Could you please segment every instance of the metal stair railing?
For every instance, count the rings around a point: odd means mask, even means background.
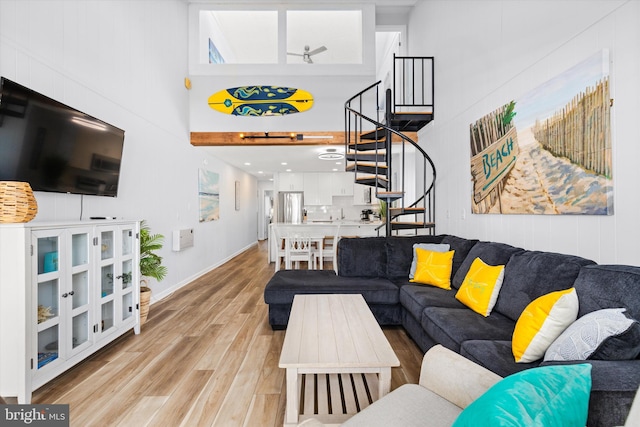
[[[430,107],[433,115],[434,105],[434,88],[435,84],[434,75],[434,57],[396,56],[394,53],[394,59],[393,86],[394,90],[393,105],[393,114],[397,113],[397,107],[419,107],[423,108]],[[426,80],[426,73],[430,79],[430,91],[426,91],[429,86],[425,86]],[[419,82],[416,79],[416,75],[420,76]]]
[[[405,144],[411,144],[423,157],[423,194],[408,207],[419,207],[419,203],[423,203],[423,221],[425,228],[427,223],[434,223],[435,199],[435,185],[436,171],[434,163],[428,155],[418,144],[405,134],[380,121],[378,103],[379,86],[382,81],[378,81],[355,95],[345,102],[345,153],[349,153],[349,146],[353,145],[355,149],[360,142],[365,122],[373,125],[374,141],[379,141],[378,134],[386,136],[385,146],[387,163],[386,182],[385,189],[389,191],[393,188],[392,177],[392,140],[394,135],[400,138],[402,145],[402,192],[404,195],[404,178]],[[363,111],[363,97],[375,90],[376,105],[376,119],[369,118]],[[377,143],[375,149],[376,156],[374,185],[376,189],[376,196],[379,196],[378,186],[379,168],[378,158],[379,150]],[[389,212],[391,203],[387,203],[386,222],[386,235],[391,235],[391,217]],[[431,167],[432,175],[431,182],[427,189],[427,165]],[[357,179],[357,162],[358,150],[354,149],[354,171]],[[387,101],[387,110],[392,107]],[[403,199],[402,207],[405,208]]]
[[[358,155],[357,144],[360,143],[360,137],[363,131],[363,121],[368,121],[372,123],[376,123],[380,122],[378,105],[380,80],[359,92],[345,102],[345,158],[351,144],[354,144],[354,164],[357,165],[358,161]],[[375,88],[376,110],[376,120],[372,120],[368,117],[362,114],[363,108],[363,99],[365,95],[370,95]],[[379,151],[377,144],[376,144],[374,152],[376,160],[375,163],[375,177],[379,175],[378,161]],[[357,103],[358,107],[358,114],[353,114],[349,111],[357,111],[351,107],[352,103]],[[355,180],[357,180],[358,173],[357,169],[354,169]],[[375,128],[375,140],[377,140],[378,132],[377,134],[378,127]],[[347,163],[345,160],[345,168]],[[351,130],[353,124],[353,131]]]

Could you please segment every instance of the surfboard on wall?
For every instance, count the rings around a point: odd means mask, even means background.
[[[222,113],[239,116],[278,116],[307,111],[313,106],[313,96],[308,92],[300,89],[275,86],[242,86],[238,87],[225,89],[215,93],[208,98],[208,103],[211,108]]]

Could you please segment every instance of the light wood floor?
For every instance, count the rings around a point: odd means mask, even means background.
[[[70,404],[71,426],[164,426],[282,426],[285,406],[285,383],[284,370],[277,367],[285,331],[272,331],[268,323],[266,305],[263,300],[264,286],[273,274],[273,264],[267,264],[266,244],[263,242],[152,306],[149,317],[140,335],[127,334],[35,392],[32,403],[52,404],[57,403]],[[392,390],[407,382],[417,384],[422,352],[400,327],[383,329],[402,364],[392,372]]]

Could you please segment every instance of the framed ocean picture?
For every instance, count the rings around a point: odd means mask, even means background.
[[[199,169],[198,184],[199,214],[199,222],[205,222],[217,220],[220,218],[220,191],[219,174],[217,173],[202,169]]]

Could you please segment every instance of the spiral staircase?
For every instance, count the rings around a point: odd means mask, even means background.
[[[356,183],[374,187],[376,198],[380,200],[385,220],[383,227],[387,236],[394,234],[435,234],[435,189],[436,171],[433,161],[414,139],[417,132],[434,119],[434,87],[434,57],[393,57],[393,81],[388,89],[383,90],[381,81],[374,83],[349,99],[345,104],[345,143],[346,171],[354,172]]]

